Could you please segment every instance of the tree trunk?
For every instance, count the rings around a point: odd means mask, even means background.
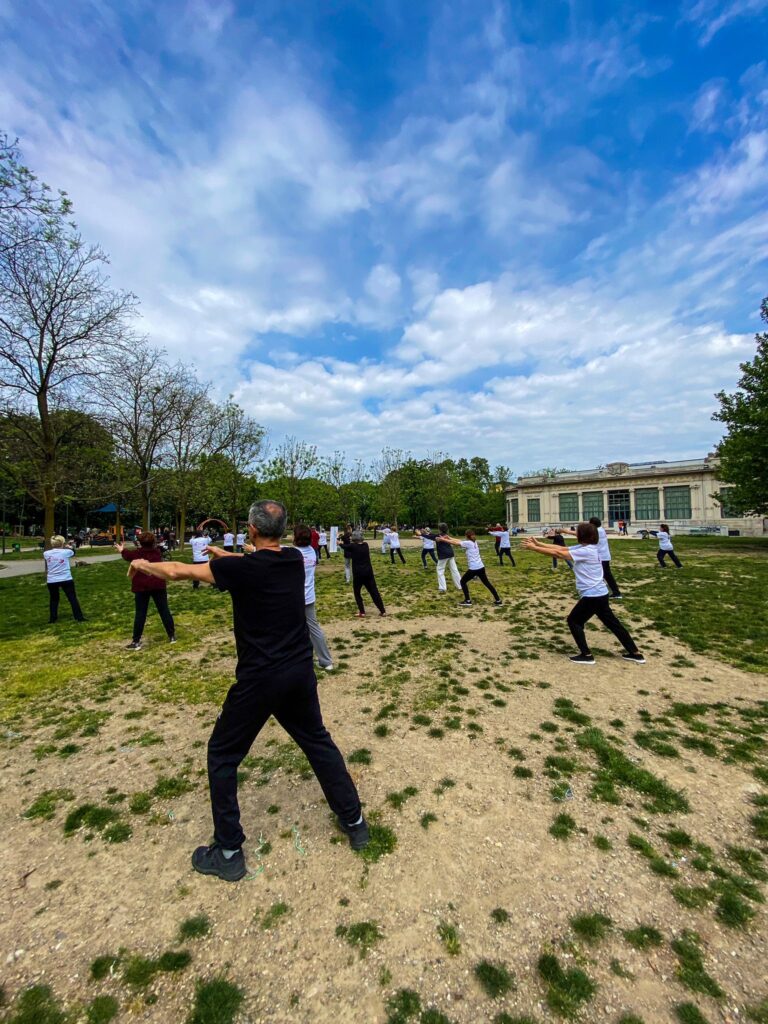
[[[185,502],[182,502],[181,506],[178,511],[178,521],[179,527],[177,535],[177,539],[179,544],[179,550],[183,552],[185,540],[184,541],[186,530],[186,517]]]
[[[150,491],[150,483],[146,471],[142,468],[142,475],[143,479],[140,491],[141,497],[142,531],[149,531],[149,513]]]
[[[51,543],[51,539],[55,530],[55,512],[56,502],[55,495],[52,488],[45,487],[43,492],[44,502],[44,524],[43,528],[44,546],[46,550],[50,549]]]

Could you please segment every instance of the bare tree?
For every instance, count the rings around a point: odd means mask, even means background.
[[[65,192],[53,193],[49,186],[42,182],[23,164],[17,141],[11,141],[6,133],[0,133],[0,251],[18,247],[31,238],[41,229],[51,232],[57,231],[65,218],[71,213],[72,205]]]
[[[118,450],[134,468],[138,476],[143,530],[149,529],[151,474],[169,459],[169,434],[178,403],[184,400],[184,371],[179,367],[171,367],[165,362],[163,352],[141,342],[134,345],[128,357],[108,372],[100,375],[94,384],[94,393],[103,420],[112,432]]]
[[[284,489],[289,523],[293,522],[299,511],[301,483],[319,464],[316,446],[299,440],[292,436],[287,436],[277,448],[270,466],[270,475],[277,478],[282,478]]]
[[[383,448],[379,457],[372,462],[371,469],[374,478],[379,486],[379,500],[384,516],[392,525],[397,526],[397,520],[403,501],[403,484],[400,471],[411,454],[399,449]]]
[[[209,385],[202,385],[193,380],[179,385],[174,400],[170,405],[165,442],[167,453],[167,466],[172,472],[172,488],[177,502],[179,543],[183,549],[186,530],[186,517],[190,491],[199,472],[204,457],[218,454],[230,439],[222,434],[221,423],[221,408],[209,399]]]
[[[58,427],[65,421],[53,415],[61,409],[83,407],[85,387],[95,379],[105,363],[123,350],[128,318],[133,314],[136,299],[130,294],[110,290],[104,268],[108,260],[99,246],[87,245],[69,225],[43,219],[27,233],[23,244],[0,247],[0,392],[5,409],[14,413],[32,412],[39,422],[38,475],[46,539],[53,533],[59,479],[58,464],[62,441]]]
[[[259,461],[264,457],[266,448],[266,430],[230,398],[226,404],[218,409],[218,425],[214,440],[215,451],[221,456],[219,469],[224,497],[227,503],[228,519],[233,532],[237,532],[239,514],[248,498],[245,494],[248,476],[254,472]]]

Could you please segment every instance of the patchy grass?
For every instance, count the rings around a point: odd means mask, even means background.
[[[377,923],[372,921],[364,921],[349,925],[339,924],[336,929],[336,935],[345,939],[349,945],[358,950],[361,959],[365,958],[369,950],[379,941],[383,938],[383,934]]]
[[[186,1024],[233,1024],[245,1000],[245,992],[223,976],[206,981],[198,980],[195,987],[194,1004]]]
[[[437,931],[441,942],[449,955],[454,956],[459,954],[461,950],[461,944],[458,929],[455,925],[444,921],[440,921],[437,926]]]
[[[550,1009],[557,1014],[570,1018],[575,1016],[586,1002],[591,1001],[598,987],[581,968],[573,968],[563,969],[557,957],[551,953],[540,955],[537,965],[539,975],[546,984],[546,1002]]]
[[[476,979],[488,997],[495,999],[505,995],[516,988],[514,977],[502,963],[494,963],[487,960],[483,960],[475,965],[473,972]]]
[[[725,993],[717,982],[708,973],[705,969],[700,939],[697,933],[685,929],[680,937],[671,941],[671,948],[678,958],[679,963],[675,974],[683,985],[692,991],[704,994],[718,999],[723,997]]]
[[[582,914],[569,918],[569,925],[578,938],[590,944],[596,944],[606,937],[613,923],[610,917],[600,913]]]
[[[206,914],[203,913],[189,917],[180,923],[177,935],[177,941],[181,943],[191,939],[195,939],[204,937],[210,933],[212,925],[209,917]]]

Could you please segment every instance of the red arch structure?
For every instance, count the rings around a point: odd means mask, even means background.
[[[212,522],[217,523],[223,527],[225,531],[229,530],[228,524],[223,521],[219,519],[214,517],[210,517],[202,521],[196,528],[198,530],[203,530],[205,526]]]

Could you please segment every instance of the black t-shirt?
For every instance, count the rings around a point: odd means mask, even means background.
[[[554,534],[551,539],[552,543],[557,546],[567,546],[565,539],[562,534]]]
[[[449,559],[455,556],[454,548],[450,543],[440,540],[438,534],[430,532],[429,534],[422,534],[422,536],[427,536],[436,543],[436,548],[438,559]]]
[[[342,545],[345,557],[351,560],[353,576],[359,577],[373,573],[370,557],[369,547],[367,542],[356,542]]]
[[[236,674],[238,679],[252,677],[275,669],[292,667],[305,661],[312,662],[312,649],[306,622],[304,558],[298,549],[286,547],[279,550],[263,549],[240,557],[228,556],[212,559],[209,565],[216,584],[230,592],[233,606],[233,621],[238,659]]]

